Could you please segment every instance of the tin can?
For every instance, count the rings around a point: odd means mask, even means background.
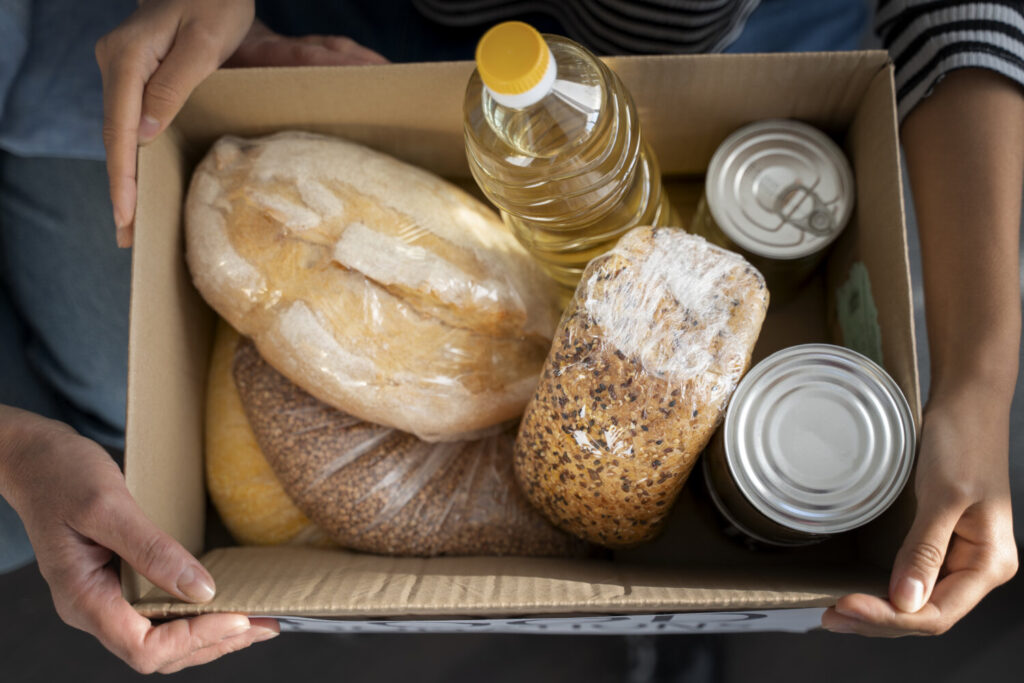
[[[711,499],[731,525],[750,538],[773,545],[792,546],[813,543],[866,524],[890,507],[905,486],[912,468],[917,438],[909,403],[893,379],[869,358],[843,347],[826,344],[808,344],[783,349],[760,362],[743,379],[732,396],[723,425],[703,457],[704,473]]]
[[[853,174],[845,155],[833,141],[816,128],[794,120],[772,119],[750,124],[734,132],[718,147],[708,167],[704,192],[689,230],[723,247],[740,253],[763,273],[774,301],[788,300],[819,264],[829,246],[838,236],[849,221],[855,198]]]

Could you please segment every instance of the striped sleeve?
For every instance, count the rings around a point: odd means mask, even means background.
[[[927,97],[944,76],[953,70],[971,67],[985,68],[1003,74],[1024,86],[1024,0],[988,0],[984,2],[949,0],[879,0],[874,26],[894,61],[899,116],[901,121],[923,98]]]
[[[413,0],[413,4],[421,14],[434,22],[449,26],[473,26],[490,24],[513,18],[522,13],[537,12],[553,17],[564,29],[567,35],[600,54],[649,54],[719,52],[735,41],[749,17],[761,0]]]

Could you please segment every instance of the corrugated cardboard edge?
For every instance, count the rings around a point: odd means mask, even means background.
[[[155,589],[135,604],[144,616],[163,617],[215,612],[237,612],[316,617],[346,618],[479,616],[512,617],[527,615],[609,614],[819,607],[833,604],[838,597],[854,590],[884,595],[885,577],[862,567],[821,576],[780,568],[744,575],[741,569],[638,567],[603,561],[575,561],[532,558],[389,558],[337,551],[299,548],[236,548],[209,552],[202,560],[222,588],[213,602],[202,605],[184,604]]]
[[[169,182],[162,174],[147,172],[158,161],[187,178],[186,162],[179,134],[173,127],[139,151],[139,182],[132,264],[131,306],[125,468],[126,484],[147,516],[194,554],[203,550],[206,506],[201,434],[182,433],[176,425],[202,423],[202,399],[187,403],[165,401],[168,392],[189,392],[182,395],[203,396],[208,356],[208,342],[212,337],[212,316],[194,292],[186,293],[192,286],[183,258],[181,216],[187,183]],[[152,585],[135,571],[122,566],[122,590],[130,601],[147,592]],[[171,367],[144,371],[156,358],[172,358]],[[139,458],[140,449],[159,449],[163,458]],[[143,279],[162,283],[159,287],[142,287]],[[159,415],[161,419],[137,420],[136,415]]]
[[[834,292],[849,275],[850,267],[856,262],[865,263],[869,274],[878,272],[899,273],[901,277],[887,278],[887,288],[878,291],[874,278],[872,295],[877,306],[882,335],[883,365],[905,393],[915,422],[915,435],[919,435],[922,422],[922,409],[906,223],[898,131],[898,120],[895,106],[894,67],[889,61],[872,80],[849,132],[846,148],[855,169],[858,196],[872,196],[874,202],[858,202],[854,218],[861,226],[856,234],[843,235],[834,248],[828,269],[829,291]],[[912,522],[915,506],[910,483],[894,505],[870,525],[871,543],[862,543],[863,556],[879,566],[890,566]],[[835,300],[829,299],[830,318],[835,327]],[[884,160],[882,165],[867,164],[862,157]]]

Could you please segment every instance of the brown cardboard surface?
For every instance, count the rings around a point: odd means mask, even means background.
[[[740,55],[702,55],[640,58],[624,57],[607,59],[633,94],[644,129],[656,151],[663,173],[671,175],[703,174],[715,149],[733,131],[743,125],[764,118],[798,118],[831,133],[842,133],[854,117],[874,77],[887,63],[887,54],[878,50],[859,52]]]
[[[183,238],[179,220],[186,186],[180,180],[189,174],[176,130],[171,131],[140,152],[140,167],[160,170],[152,173],[140,173],[132,273],[128,392],[126,442],[133,455],[125,459],[126,483],[146,514],[193,553],[203,548],[205,501],[202,459],[202,401],[212,320],[206,305],[197,298],[182,258]],[[147,589],[149,584],[130,571],[125,586],[127,596],[136,597]]]
[[[153,617],[194,614],[209,611],[236,611],[274,615],[347,617],[351,618],[477,616],[505,617],[527,615],[636,613],[666,611],[765,609],[825,606],[853,588],[865,591],[877,591],[878,584],[849,569],[824,575],[804,576],[779,568],[751,573],[738,566],[711,571],[630,566],[608,561],[577,561],[528,558],[391,558],[336,551],[301,548],[232,548],[213,551],[202,559],[220,588],[216,599],[205,606],[182,604],[155,590],[135,605],[143,614]]]
[[[883,364],[904,390],[918,426],[922,415],[912,310],[912,296],[900,166],[898,157],[885,151],[899,148],[896,112],[887,103],[886,93],[892,92],[892,69],[887,69],[875,75],[850,127],[846,148],[854,168],[858,196],[856,221],[858,229],[849,234],[857,240],[856,251],[870,273],[885,273],[884,280],[873,288],[880,324],[884,331],[882,338]],[[831,286],[837,285],[835,278],[845,276],[841,269],[833,268]]]
[[[130,490],[157,523],[196,552],[203,546],[202,395],[213,317],[192,286],[182,257],[181,204],[192,166],[220,134],[256,135],[289,128],[343,135],[465,183],[468,177],[461,132],[462,93],[472,66],[463,62],[375,67],[264,69],[218,72],[199,87],[171,129],[139,154],[140,199],[134,260],[126,470]],[[125,590],[142,612],[154,616],[225,610],[311,616],[396,618],[544,614],[640,613],[821,606],[850,591],[884,592],[889,554],[869,558],[861,549],[874,543],[874,532],[850,535],[801,551],[753,553],[721,535],[719,523],[694,484],[688,486],[664,535],[652,544],[602,560],[573,561],[514,558],[404,559],[294,548],[218,548],[202,557],[216,578],[220,593],[208,606],[183,605],[125,573]],[[843,142],[856,168],[859,207],[829,267],[840,270],[856,259],[867,263],[876,291],[886,364],[919,412],[891,71],[883,52],[618,58],[609,60],[633,94],[673,196],[686,217],[699,197],[702,173],[716,145],[738,126],[764,117],[795,117],[819,126]],[[821,273],[797,300],[771,309],[755,357],[791,344],[830,339],[827,313],[834,275]]]

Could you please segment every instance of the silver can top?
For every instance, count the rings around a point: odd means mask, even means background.
[[[734,132],[716,150],[709,165],[705,185],[709,211],[724,234],[741,248],[763,257],[784,260],[801,258],[822,250],[838,236],[850,218],[855,198],[852,169],[844,154],[832,140],[816,128],[794,120],[770,119],[750,124]]]
[[[915,451],[915,428],[908,403],[895,381],[871,359],[843,347],[824,344],[806,344],[781,350],[756,365],[739,384],[731,400],[723,428],[727,463],[738,488],[758,511],[776,523],[795,530],[815,534],[834,534],[861,526],[885,511],[901,492],[909,476]]]

